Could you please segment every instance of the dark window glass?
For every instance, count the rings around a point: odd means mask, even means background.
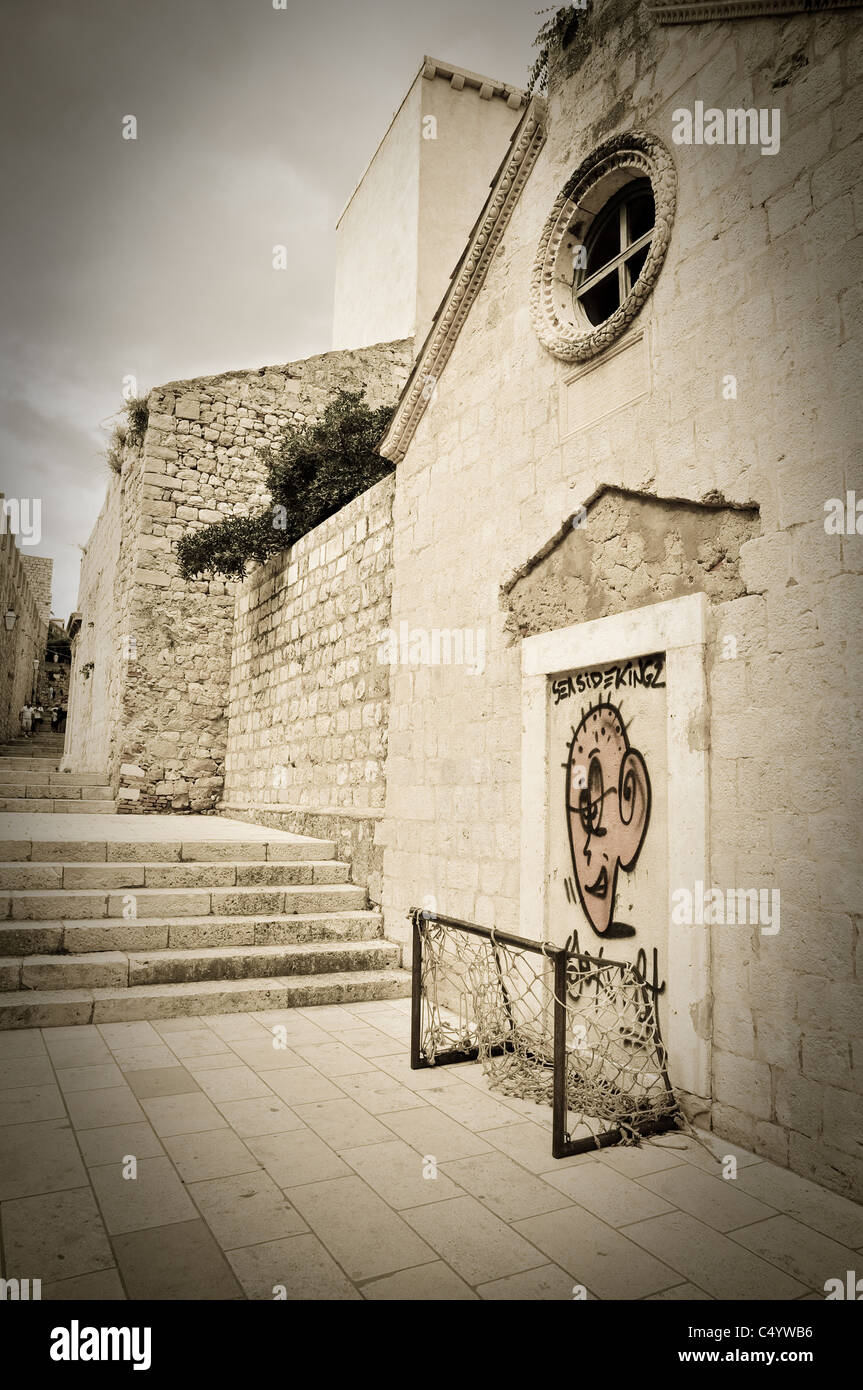
[[[631,289],[637,280],[646,261],[649,251],[649,244],[633,254],[627,261],[627,269],[628,281],[627,290]]]
[[[617,273],[610,273],[584,294],[580,301],[585,312],[591,324],[595,326],[603,322],[612,315],[619,306],[620,300]]]
[[[621,250],[620,237],[619,217],[615,215],[607,216],[602,213],[590,232],[586,248],[586,256],[585,279],[592,275],[617,256]]]
[[[653,195],[648,180],[640,180],[631,186],[633,192],[627,200],[627,210],[629,233],[628,240],[630,244],[638,240],[653,228],[655,220],[655,207]]]

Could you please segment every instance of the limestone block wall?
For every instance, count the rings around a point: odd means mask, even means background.
[[[47,624],[51,614],[52,594],[53,562],[51,558],[32,555],[22,551],[22,558],[30,589],[37,603],[40,613],[40,619]]]
[[[229,697],[224,812],[265,824],[335,840],[341,856],[350,859],[355,880],[368,886],[373,901],[380,901],[381,855],[373,836],[384,806],[390,667],[380,662],[381,638],[389,626],[392,573],[392,505],[396,479],[391,474],[251,575],[237,595]]]
[[[113,576],[113,599],[99,587],[86,607],[82,594],[83,624],[92,621],[97,643],[110,646],[103,659],[119,669],[116,705],[109,719],[108,771],[122,811],[211,812],[222,797],[235,585],[220,579],[185,582],[178,573],[174,544],[188,529],[257,509],[266,499],[260,450],[278,443],[287,427],[316,419],[337,388],[365,389],[373,406],[394,400],[407,374],[411,353],[410,341],[322,355],[296,363],[167,384],[148,393],[149,422],[141,444],[126,450],[119,482],[119,544],[115,546],[107,527],[97,528],[90,546],[93,574],[102,564]],[[78,765],[90,750],[72,733],[66,750]]]
[[[521,824],[520,644],[500,606],[500,588],[603,483],[666,497],[758,505],[761,532],[740,546],[741,597],[714,600],[708,657],[711,880],[719,886],[781,889],[781,929],[772,937],[737,925],[711,929],[712,1076],[708,1101],[716,1130],[839,1190],[863,1194],[863,995],[859,931],[863,902],[860,861],[863,538],[825,532],[825,503],[863,486],[859,462],[863,208],[854,191],[862,155],[863,24],[857,12],[662,27],[641,6],[622,0],[588,12],[588,39],[552,72],[547,140],[400,470],[394,513],[393,625],[483,631],[487,655],[481,675],[462,664],[393,669],[385,818],[383,823],[385,931],[407,943],[403,913],[427,897],[443,912],[519,931],[519,852],[531,829]],[[634,399],[589,424],[565,416],[561,403],[570,368],[540,347],[527,307],[532,267],[544,223],[569,174],[603,139],[636,124],[666,142],[678,171],[677,209],[664,268],[635,325],[647,334],[649,375]],[[748,146],[673,144],[672,112],[699,102],[781,111],[781,149],[772,156]]]
[[[47,618],[30,584],[31,571],[27,561],[32,558],[22,554],[11,531],[4,526],[0,530],[0,742],[17,736],[20,729],[18,714],[25,701],[30,699],[34,680],[34,660],[42,658],[47,634]],[[16,617],[13,628],[7,629],[5,618],[7,612],[14,613]]]

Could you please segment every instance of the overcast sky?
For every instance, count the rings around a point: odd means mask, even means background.
[[[42,498],[42,542],[28,552],[54,557],[54,613],[64,619],[75,606],[80,553],[102,504],[108,471],[102,454],[127,374],[136,376],[141,393],[164,381],[293,360],[330,349],[336,221],[426,53],[499,80],[525,86],[541,0],[287,0],[287,10],[274,10],[272,0],[0,0],[0,97],[4,210],[0,264],[3,309],[0,372],[0,489],[9,497]],[[273,245],[288,246],[290,270],[272,270]],[[123,117],[132,113],[139,122],[136,142],[122,139]]]

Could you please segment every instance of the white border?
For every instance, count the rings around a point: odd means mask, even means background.
[[[707,597],[701,592],[522,640],[522,845],[520,899],[520,932],[539,941],[546,936],[546,863],[549,810],[549,754],[547,742],[547,676],[665,651],[667,671],[667,800],[669,897],[674,888],[708,882],[708,713],[705,662]],[[696,1019],[703,1031],[709,1026],[710,972],[709,932],[704,928],[676,925],[672,920],[669,900],[666,1038],[671,1085],[706,1100],[710,1098],[711,1039],[696,1030]]]

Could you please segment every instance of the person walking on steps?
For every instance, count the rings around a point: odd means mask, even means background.
[[[25,738],[29,738],[31,734],[33,722],[33,713],[30,705],[26,701],[20,712],[19,717],[22,733]]]

